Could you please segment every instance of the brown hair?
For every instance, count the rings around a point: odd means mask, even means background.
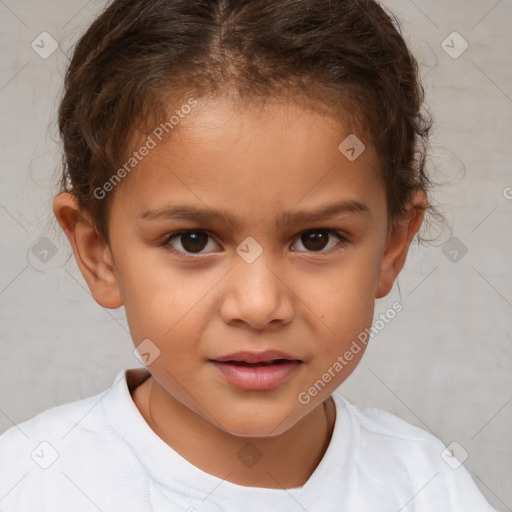
[[[382,176],[385,182],[390,223],[399,218],[414,189],[427,190],[430,185],[425,169],[426,150],[431,121],[422,111],[424,92],[418,76],[418,65],[402,37],[399,21],[374,0],[115,0],[93,23],[77,44],[65,77],[65,89],[59,112],[59,126],[64,148],[61,190],[73,193],[82,209],[89,213],[100,235],[108,241],[108,216],[113,192],[100,199],[94,194],[113,174],[126,158],[137,134],[146,133],[164,119],[186,98],[233,94],[242,100],[262,102],[269,98],[284,98],[310,106],[331,116],[341,115],[344,123],[349,119],[359,137],[374,146],[381,160]]]

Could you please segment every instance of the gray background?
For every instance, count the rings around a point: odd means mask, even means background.
[[[447,242],[451,233],[445,231],[434,245],[414,248],[391,295],[377,303],[377,314],[386,310],[396,300],[401,300],[405,309],[372,340],[364,359],[340,391],[352,402],[383,408],[438,436],[447,445],[455,441],[470,455],[464,463],[491,504],[499,511],[512,510],[512,339],[512,234],[512,188],[511,156],[512,110],[512,67],[511,62],[512,0],[479,0],[435,1],[387,0],[383,3],[399,16],[405,36],[419,60],[426,87],[427,103],[436,120],[429,163],[433,178],[442,184],[434,196],[459,242]],[[0,432],[50,407],[95,394],[109,387],[120,368],[138,366],[122,310],[104,310],[92,298],[70,254],[67,242],[52,219],[51,203],[60,161],[55,118],[68,51],[104,2],[92,0],[49,0],[42,2],[0,0],[0,131],[1,192],[0,197],[1,256],[0,273]],[[61,45],[53,54],[44,60],[31,47],[32,41],[40,41],[46,31]],[[470,46],[459,58],[453,58],[441,46],[445,39],[454,52],[461,46],[452,32],[457,31]]]

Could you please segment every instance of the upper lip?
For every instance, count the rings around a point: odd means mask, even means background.
[[[218,362],[236,361],[250,363],[271,362],[275,360],[282,360],[301,361],[297,357],[277,350],[268,350],[261,352],[255,352],[243,351],[218,357],[212,360]]]

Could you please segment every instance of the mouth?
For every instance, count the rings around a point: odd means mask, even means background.
[[[276,359],[274,360],[262,362],[252,363],[244,361],[231,360],[225,361],[213,361],[215,362],[225,364],[229,364],[237,366],[246,367],[259,367],[284,364],[291,362],[291,360],[285,359]],[[301,361],[296,361],[299,362]]]
[[[259,353],[242,352],[209,360],[213,366],[217,368],[225,380],[234,387],[244,390],[262,391],[272,389],[291,377],[296,371],[303,361],[291,355],[275,351],[267,351]]]
[[[277,364],[281,364],[290,361],[302,361],[293,355],[283,352],[275,350],[266,350],[261,352],[255,352],[243,351],[218,357],[211,360],[220,363],[245,364],[251,365],[264,364],[268,365]]]

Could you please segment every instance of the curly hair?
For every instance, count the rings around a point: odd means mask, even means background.
[[[93,23],[77,43],[65,77],[64,92],[59,111],[59,127],[64,149],[61,190],[74,194],[81,209],[89,213],[99,234],[108,241],[108,215],[113,193],[102,199],[95,197],[94,190],[103,185],[128,154],[137,134],[145,133],[164,119],[184,98],[231,95],[245,101],[264,102],[271,98],[285,98],[356,126],[360,135],[375,146],[386,188],[388,213],[391,224],[400,217],[414,190],[427,190],[431,184],[424,169],[431,119],[423,110],[424,91],[420,81],[417,62],[404,41],[398,19],[373,0],[114,0]],[[426,209],[435,210],[430,203]]]

